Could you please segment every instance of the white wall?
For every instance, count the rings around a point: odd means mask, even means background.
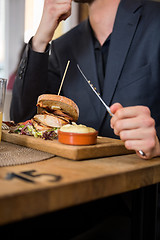
[[[70,17],[65,21],[63,27],[63,31],[64,33],[68,31],[72,28],[78,24],[78,4],[74,2],[72,2],[72,13]]]
[[[5,35],[6,43],[6,57],[7,73],[7,77],[9,77],[9,76],[15,68],[17,64],[18,60],[17,56],[19,55],[19,52],[21,48],[22,44],[24,40],[24,14],[25,0],[5,0],[5,4],[6,4],[5,10],[6,14],[5,13],[6,19],[5,17],[6,22],[6,26],[5,27],[6,31]]]
[[[24,39],[24,12],[25,0],[5,0],[5,76],[8,80],[10,74],[13,72],[18,62],[19,53]],[[9,111],[10,107],[11,95],[12,93],[9,91],[6,92],[6,97],[4,109],[3,119],[5,120],[9,120]]]

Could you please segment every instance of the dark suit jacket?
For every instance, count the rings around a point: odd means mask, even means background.
[[[99,130],[99,134],[105,136],[115,137],[110,126],[110,117],[107,113],[104,107],[85,81],[77,68],[77,62],[87,77],[97,89],[99,92],[99,85],[97,76],[93,44],[89,28],[88,19],[58,39],[52,42],[49,56],[49,50],[44,53],[39,53],[33,52],[29,44],[28,44],[23,56],[15,83],[11,108],[11,118],[17,122],[29,119],[36,113],[36,105],[37,97],[43,93],[57,93],[68,59],[71,61],[63,86],[61,94],[65,95],[75,101],[79,107],[80,113],[78,122],[95,128]],[[157,132],[160,125],[160,28],[160,3],[150,1],[132,0],[122,0],[119,6],[111,38],[110,46],[106,70],[105,80],[102,99],[109,105],[118,102],[124,106],[143,105],[147,106],[151,109],[151,113],[156,122]]]

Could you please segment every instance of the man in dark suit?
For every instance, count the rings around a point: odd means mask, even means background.
[[[11,119],[17,122],[26,120],[30,118],[35,114],[37,97],[43,93],[53,93],[57,94],[63,73],[68,60],[71,61],[63,86],[61,93],[75,101],[79,107],[80,111],[79,122],[95,128],[99,131],[99,135],[113,137],[120,136],[128,149],[133,149],[139,154],[138,150],[143,150],[145,154],[144,158],[149,158],[160,155],[160,148],[158,139],[160,126],[159,115],[160,91],[160,35],[158,34],[160,27],[160,4],[155,2],[136,0],[87,0],[77,0],[77,2],[89,2],[89,21],[88,19],[49,45],[55,30],[59,22],[66,19],[70,15],[71,7],[71,0],[53,1],[45,1],[43,14],[41,22],[35,35],[29,43],[24,53],[14,87],[11,108]],[[115,115],[112,119],[112,129],[110,126],[110,116],[106,112],[105,108],[91,90],[85,81],[77,68],[77,62],[88,78],[101,94],[105,102],[109,105],[119,102],[121,105],[114,105],[111,109]],[[51,55],[48,54],[51,49]]]
[[[52,0],[44,2],[44,9],[41,22],[35,35],[30,41],[25,50],[14,85],[12,102],[11,107],[11,119],[17,122],[24,121],[33,117],[36,112],[36,103],[39,95],[45,93],[50,93],[57,94],[68,59],[71,61],[65,79],[61,92],[61,94],[74,100],[80,108],[80,114],[78,122],[95,128],[99,131],[99,135],[113,137],[120,137],[125,143],[127,149],[134,149],[139,156],[143,158],[151,158],[160,155],[160,147],[158,138],[160,137],[159,102],[160,104],[160,36],[159,32],[160,26],[160,4],[156,2],[137,0],[77,0],[77,2],[87,2],[89,7],[89,18],[58,39],[49,44],[60,21],[65,20],[71,14],[71,0]],[[111,118],[104,107],[85,81],[77,67],[78,63],[82,70],[100,94],[105,102],[111,106],[111,110],[115,115]],[[118,209],[123,209],[118,198],[110,201],[117,207],[115,211],[118,215]],[[95,209],[101,208],[97,213],[103,210],[107,205],[106,200],[104,204],[96,203]],[[121,232],[126,234],[126,238],[122,235],[122,239],[126,239],[130,239],[125,226]],[[139,155],[139,150],[143,150],[145,156]],[[113,239],[121,239],[120,237],[113,237],[113,230],[112,235]],[[93,236],[89,239],[99,239]],[[76,222],[79,215],[76,215]]]

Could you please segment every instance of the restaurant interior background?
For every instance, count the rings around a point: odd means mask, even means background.
[[[29,40],[34,34],[39,24],[42,13],[43,8],[44,0],[0,0],[0,77],[9,79],[10,75],[14,72],[17,66],[19,59],[20,54],[23,44],[28,42]],[[54,38],[58,37],[69,30],[85,18],[87,17],[88,13],[86,4],[79,4],[72,2],[72,15],[65,21],[61,23],[56,31]],[[6,94],[4,110],[3,116],[3,120],[7,121],[10,120],[9,113],[10,109],[10,105],[12,93],[12,89],[7,89]]]
[[[29,39],[33,36],[38,26],[42,13],[43,6],[44,0],[0,0],[0,77],[3,77],[9,79],[10,75],[14,72],[17,66],[19,58],[20,52],[24,43],[27,43]],[[88,16],[88,11],[87,4],[78,4],[74,2],[72,4],[72,15],[67,20],[62,22],[59,26],[54,37],[56,38],[70,29],[83,20]],[[12,89],[7,89],[4,109],[3,120],[7,121],[10,120],[9,113],[11,99],[12,93]]]

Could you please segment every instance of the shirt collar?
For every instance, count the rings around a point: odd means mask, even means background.
[[[89,22],[89,26],[92,38],[93,42],[94,49],[97,50],[95,49],[100,49],[106,46],[109,42],[111,38],[111,34],[109,35],[105,41],[102,46],[100,44],[95,35],[90,23],[90,20]]]

